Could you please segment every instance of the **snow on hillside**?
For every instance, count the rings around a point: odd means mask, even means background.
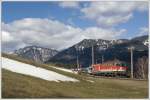
[[[63,71],[72,73],[77,74],[77,72],[73,71],[70,69],[60,68],[52,66],[49,66],[55,68],[59,70],[62,70]]]
[[[10,71],[22,74],[31,76],[39,78],[50,81],[58,81],[56,82],[63,81],[75,81],[75,82],[79,80],[76,80],[76,79],[65,76],[52,71],[48,70],[42,68],[27,64],[21,62],[6,58],[2,57],[2,68],[6,69]]]

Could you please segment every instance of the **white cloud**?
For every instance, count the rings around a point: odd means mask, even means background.
[[[10,42],[14,40],[12,36],[11,36],[9,32],[5,31],[3,31],[2,38],[3,36],[2,40],[3,39],[2,41],[6,42]]]
[[[139,29],[139,33],[138,31],[137,36],[148,35],[149,30],[148,27],[142,27]]]
[[[77,43],[86,38],[88,39],[89,38],[95,39],[99,38],[106,39],[113,39],[120,36],[122,34],[126,32],[126,30],[122,29],[123,30],[118,30],[111,28],[103,29],[105,28],[95,27],[89,27],[85,29],[80,29],[82,28],[75,27],[68,25],[63,24],[63,23],[56,20],[45,19],[37,18],[24,18],[26,19],[17,20],[10,23],[4,24],[6,23],[2,23],[2,42],[3,48],[1,48],[5,51],[11,51],[25,46],[32,45],[37,45],[45,47],[58,49],[58,50],[66,48],[71,46]]]
[[[118,30],[112,29],[114,28],[107,29],[96,27],[92,27],[88,28],[84,31],[85,35],[83,35],[87,38],[94,39],[101,39],[99,38],[104,39],[110,40],[108,39],[114,39],[120,36],[120,35],[125,33],[127,31],[124,29]]]
[[[121,23],[124,23],[131,19],[133,16],[133,11],[142,11],[140,12],[147,10],[148,10],[148,2],[117,2],[114,1],[110,2],[91,2],[91,4],[90,5],[85,7],[81,9],[81,12],[84,13],[84,17],[95,21],[98,25],[102,26],[106,26],[108,27],[117,25]]]
[[[80,8],[79,2],[77,1],[63,1],[59,3],[59,6],[65,8]]]

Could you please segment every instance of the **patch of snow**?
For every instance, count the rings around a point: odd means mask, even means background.
[[[27,52],[25,51],[27,50],[23,50],[23,53]]]
[[[104,44],[106,44],[105,40],[103,43]]]
[[[142,43],[146,46],[150,45],[149,44],[148,38],[147,40],[146,40]]]
[[[59,74],[55,72],[48,70],[47,70],[43,68],[37,67],[32,65],[26,64],[21,62],[6,58],[2,57],[2,68],[6,69],[10,71],[22,74],[31,76],[39,78],[50,81],[57,81],[55,82],[64,81],[72,81],[76,82],[79,81],[75,79],[67,76],[65,76],[61,74]]]
[[[77,74],[78,73],[70,69],[60,68],[59,67],[49,66],[54,68],[60,70],[67,72],[73,73]]]
[[[90,80],[85,80],[92,83],[94,83],[94,81]]]
[[[36,50],[36,47],[32,47],[32,49]]]
[[[118,43],[123,43],[123,41],[122,40],[118,40]]]
[[[37,48],[37,50],[41,51],[43,49],[41,48]]]
[[[13,54],[13,52],[8,52],[8,54]]]
[[[31,48],[26,48],[24,52],[31,50],[29,49]]]

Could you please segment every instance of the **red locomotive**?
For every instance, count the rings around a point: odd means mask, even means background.
[[[126,66],[114,65],[100,64],[93,64],[92,66],[88,68],[88,73],[96,75],[112,76],[116,75],[114,76],[118,75],[121,76],[125,76],[127,71],[127,67]]]
[[[100,64],[95,64],[93,65],[92,66],[92,72],[94,73],[95,72],[99,72],[97,71],[102,72],[119,72],[117,71],[122,72],[123,72],[127,70],[127,67],[119,66],[111,66]]]

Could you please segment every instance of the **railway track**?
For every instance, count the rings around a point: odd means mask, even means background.
[[[142,81],[146,81],[148,79],[142,79],[130,78],[125,78],[117,77],[113,77],[101,76],[90,75],[87,77],[92,78],[97,78],[98,79],[102,78],[107,79],[113,79],[126,80],[135,80]]]

